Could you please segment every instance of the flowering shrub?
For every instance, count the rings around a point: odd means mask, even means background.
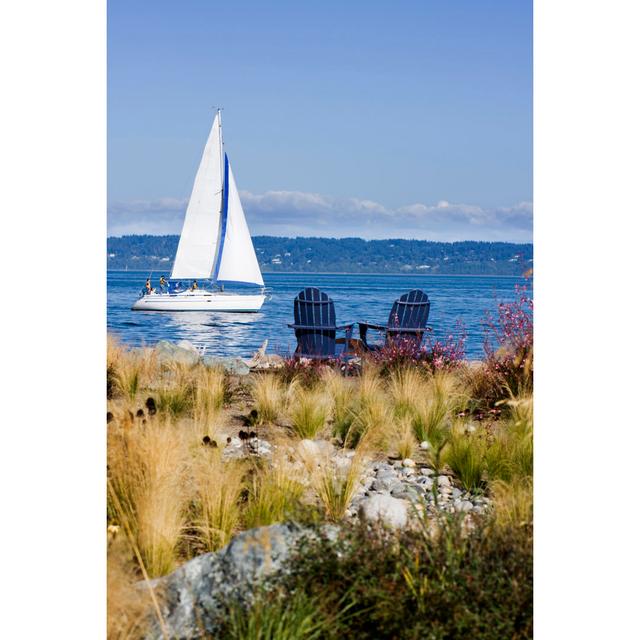
[[[279,376],[282,381],[287,384],[291,383],[294,378],[301,384],[306,387],[312,387],[320,381],[323,371],[327,368],[340,368],[345,366],[338,358],[324,360],[300,358],[293,356],[283,357],[283,366],[278,371]]]
[[[444,342],[441,342],[437,340],[433,341],[430,336],[427,339],[427,350],[429,353],[429,362],[434,370],[450,368],[460,363],[465,357],[465,351],[466,333],[461,322],[456,325],[456,332],[448,334]]]
[[[414,339],[408,338],[395,338],[389,341],[377,351],[370,352],[367,356],[371,361],[380,366],[383,373],[412,364],[418,364],[433,371],[452,368],[458,365],[465,358],[465,348],[466,334],[461,324],[458,323],[456,332],[448,334],[444,341],[435,340],[428,336],[424,347]]]
[[[497,318],[487,312],[487,335],[485,339],[486,367],[488,375],[496,377],[497,381],[514,394],[526,389],[531,389],[533,380],[533,302],[527,284],[515,286],[516,299],[511,302],[499,304]]]

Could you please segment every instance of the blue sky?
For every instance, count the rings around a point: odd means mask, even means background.
[[[225,142],[253,234],[424,238],[438,240],[472,239],[530,241],[532,234],[532,19],[529,1],[283,2],[150,1],[108,1],[108,233],[179,233],[187,199],[213,116],[212,105],[222,105]]]

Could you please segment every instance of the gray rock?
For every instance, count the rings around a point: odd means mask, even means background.
[[[460,498],[462,495],[462,491],[459,489],[454,487],[452,490],[452,495],[454,499],[456,498]]]
[[[229,374],[243,376],[250,374],[250,366],[240,358],[234,357],[227,357],[207,356],[203,358],[203,362],[206,366],[213,367],[222,367]]]
[[[362,521],[372,523],[380,521],[392,528],[401,528],[406,526],[407,522],[407,507],[406,503],[399,499],[386,495],[375,495],[368,498],[361,503],[359,509],[359,515]]]
[[[274,447],[268,441],[255,438],[244,442],[235,436],[231,438],[231,442],[226,445],[223,451],[224,458],[236,458],[236,459],[254,456],[271,456]]]
[[[383,481],[387,480],[396,479],[397,477],[397,473],[390,469],[380,469],[376,474],[376,478]]]
[[[451,482],[448,476],[443,475],[439,475],[437,480],[438,482],[438,486],[441,487],[449,487],[451,486]]]
[[[154,346],[154,352],[157,359],[160,363],[176,362],[188,365],[195,365],[201,358],[193,345],[189,346],[193,348],[184,348],[165,340],[161,340]]]
[[[431,476],[435,473],[433,469],[426,467],[424,467],[420,469],[420,474],[424,476]]]
[[[433,486],[434,482],[431,478],[423,476],[417,478],[416,482],[417,482],[426,489],[430,491]]]
[[[190,351],[198,355],[199,355],[200,352],[198,351],[197,347],[187,340],[180,340],[176,345],[176,347],[185,350]]]
[[[370,488],[374,491],[383,492],[388,492],[390,489],[395,479],[384,479],[376,478],[372,484]]]
[[[456,501],[455,503],[454,501],[454,506],[457,511],[466,512],[472,510],[474,505],[469,501]]]
[[[404,490],[408,485],[400,481],[397,480],[390,484],[389,491],[392,492],[396,492]]]
[[[170,638],[202,638],[215,636],[217,630],[215,620],[222,610],[224,600],[231,597],[245,603],[250,603],[253,596],[252,591],[262,579],[279,570],[289,557],[297,542],[311,534],[308,530],[293,524],[276,524],[239,533],[225,548],[216,553],[209,553],[196,557],[168,576],[154,581],[153,586],[161,594],[162,611]],[[161,640],[164,635],[154,620],[152,629],[147,636],[147,640]],[[337,534],[337,527],[326,527],[325,533],[333,539]]]
[[[420,494],[417,489],[409,485],[403,485],[402,488],[397,489],[392,491],[391,494],[395,498],[408,500],[416,502],[415,501],[420,499]]]

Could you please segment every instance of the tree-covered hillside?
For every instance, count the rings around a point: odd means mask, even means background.
[[[532,266],[533,244],[464,241],[451,243],[396,239],[367,241],[359,238],[288,238],[256,235],[253,239],[262,272],[333,272],[445,274],[519,275]],[[107,238],[107,265],[109,269],[139,269],[169,272],[178,245],[178,236],[133,235]]]

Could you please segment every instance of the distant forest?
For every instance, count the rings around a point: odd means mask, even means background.
[[[316,272],[393,273],[425,274],[520,275],[533,266],[533,244],[465,241],[452,243],[396,239],[367,241],[359,238],[335,238],[303,237],[292,238],[263,236],[254,236],[253,240],[262,272]],[[107,242],[107,269],[150,270],[169,273],[175,254],[179,237],[175,235],[158,236],[144,235],[132,235],[120,237],[108,237]]]

